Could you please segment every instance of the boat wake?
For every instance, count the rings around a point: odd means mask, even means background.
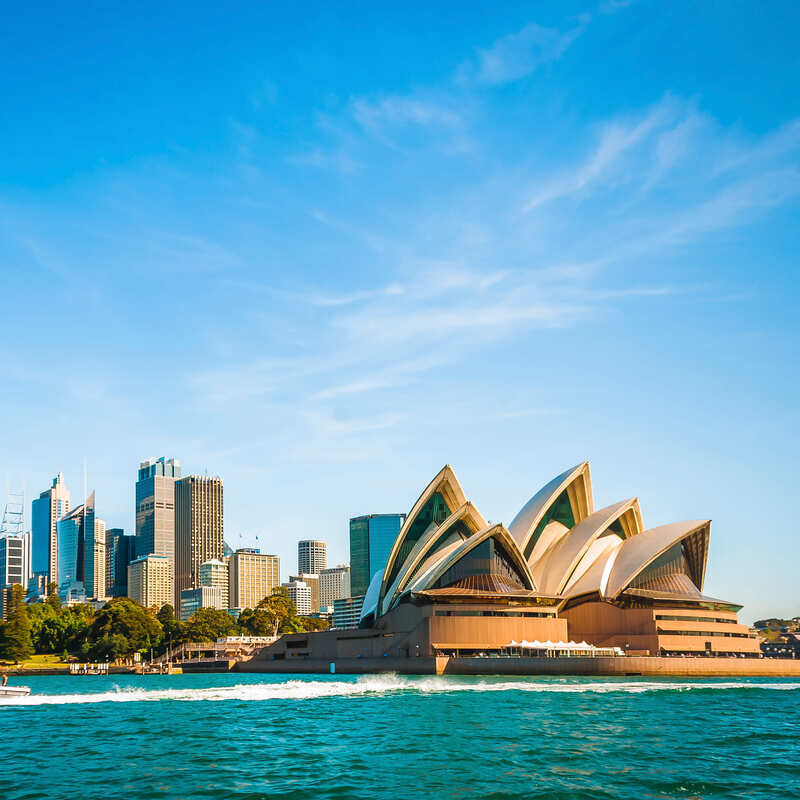
[[[481,679],[477,680],[457,677],[433,677],[413,678],[387,673],[359,677],[355,680],[290,680],[283,682],[239,684],[230,687],[150,689],[116,687],[110,691],[81,694],[37,695],[4,699],[0,706],[32,706],[77,704],[151,702],[155,701],[212,702],[228,701],[255,702],[275,700],[311,700],[329,697],[385,696],[396,694],[436,694],[489,692],[578,693],[584,694],[717,691],[724,690],[800,690],[800,682],[695,681],[655,681],[639,680],[617,681],[587,681],[542,679],[538,680]]]

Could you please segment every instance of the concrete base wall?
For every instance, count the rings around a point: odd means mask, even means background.
[[[677,657],[607,657],[589,658],[572,658],[536,659],[532,658],[504,659],[472,658],[448,659],[443,668],[444,674],[485,675],[583,675],[616,676],[637,675],[658,676],[717,677],[800,677],[800,660],[712,657],[685,658]]]
[[[336,674],[370,674],[392,672],[400,674],[437,674],[437,661],[442,659],[428,658],[399,658],[384,657],[380,658],[368,658],[334,659]],[[292,674],[330,674],[331,661],[314,659],[268,660],[253,660],[246,662],[241,662],[234,667],[234,671],[245,673]]]
[[[800,660],[775,659],[634,657],[566,658],[541,659],[533,658],[370,658],[334,660],[337,674],[367,674],[385,672],[405,674],[504,675],[571,675],[624,676],[629,675],[707,677],[800,677]],[[330,674],[330,661],[316,659],[268,660],[256,658],[235,665],[234,671],[251,673]]]

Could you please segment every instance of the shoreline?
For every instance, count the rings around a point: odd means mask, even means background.
[[[684,658],[633,656],[627,657],[601,657],[544,658],[454,658],[448,657],[336,659],[332,661],[319,659],[268,660],[255,658],[235,664],[231,671],[243,673],[330,674],[371,674],[383,672],[395,672],[399,674],[440,675],[492,675],[613,676],[725,677],[800,677],[800,660],[780,659]],[[193,672],[192,668],[185,665],[184,672]]]
[[[216,674],[237,673],[246,674],[374,674],[390,672],[408,675],[590,676],[709,677],[725,677],[742,678],[751,677],[800,678],[800,660],[786,659],[686,658],[650,657],[645,656],[545,658],[458,658],[446,657],[337,659],[333,661],[322,659],[271,660],[254,658],[247,661],[185,662],[180,665],[180,671],[172,674]],[[91,675],[72,675],[66,667],[17,668],[7,667],[5,671],[9,678],[37,676],[66,676],[80,678],[99,677]],[[110,666],[108,675],[134,675],[143,673],[131,666]]]

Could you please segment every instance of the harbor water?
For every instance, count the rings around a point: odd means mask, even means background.
[[[221,798],[370,798],[593,798],[767,798],[800,796],[800,681],[788,679],[560,678],[463,677],[238,675],[30,677],[31,697],[0,702],[4,739],[0,754],[0,797],[6,800],[113,798]]]

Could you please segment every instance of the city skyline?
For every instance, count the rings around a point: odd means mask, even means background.
[[[0,361],[12,390],[0,395],[4,431],[0,486],[26,489],[26,509],[62,470],[77,507],[85,465],[106,524],[134,531],[132,484],[142,459],[174,455],[188,472],[225,478],[225,538],[278,555],[289,575],[298,538],[325,538],[331,564],[348,561],[348,519],[409,507],[420,476],[452,463],[467,491],[479,486],[486,519],[509,524],[530,487],[587,458],[608,479],[594,498],[598,507],[637,494],[648,527],[708,515],[715,525],[707,584],[710,595],[740,599],[745,621],[798,612],[791,524],[763,534],[763,511],[792,496],[799,425],[797,391],[800,102],[794,40],[800,9],[784,4],[707,6],[678,2],[662,15],[645,2],[480,5],[449,4],[399,13],[356,2],[343,9],[244,6],[233,17],[211,7],[175,5],[152,16],[100,17],[52,7],[45,27],[35,11],[16,9],[0,59],[13,90],[1,106],[0,293],[11,299],[0,322]],[[63,299],[81,294],[81,313]]]

